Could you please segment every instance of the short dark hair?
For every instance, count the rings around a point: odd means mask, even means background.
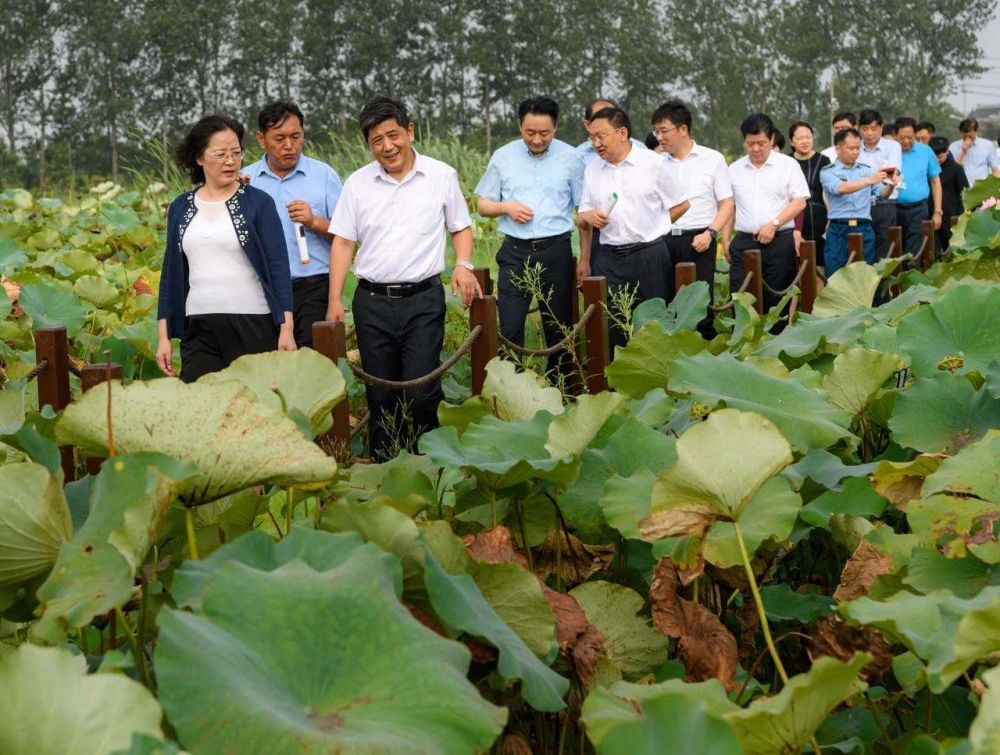
[[[266,133],[269,128],[281,127],[290,116],[294,116],[298,118],[300,125],[304,127],[304,116],[297,104],[291,101],[275,101],[265,105],[258,114],[257,122],[259,132]]]
[[[779,130],[775,128],[772,138],[772,143],[773,147],[777,147],[778,151],[781,152],[784,150],[786,142],[783,133]]]
[[[833,124],[846,119],[851,125],[852,127],[856,127],[858,122],[855,114],[850,111],[841,111],[834,115],[831,120],[831,124]]]
[[[929,140],[928,146],[931,148],[935,155],[948,152],[949,147],[947,139],[944,136],[936,135]]]
[[[882,129],[883,136],[891,136],[895,134],[897,130],[896,124],[894,122],[890,122],[883,125],[883,131]]]
[[[897,131],[904,128],[911,128],[916,130],[916,121],[914,118],[907,116],[898,116],[895,122],[895,127]]]
[[[834,145],[838,145],[844,142],[847,138],[852,136],[861,139],[860,134],[857,129],[851,127],[838,132],[835,134],[833,139]]]
[[[692,123],[692,116],[688,107],[682,102],[678,100],[673,100],[662,103],[655,111],[652,116],[651,122],[654,127],[657,123],[668,120],[676,127],[686,126],[690,134]]]
[[[203,184],[205,180],[205,174],[202,166],[197,163],[197,159],[203,154],[212,136],[219,132],[229,130],[235,133],[241,145],[245,134],[244,127],[236,120],[227,116],[216,114],[212,114],[203,117],[191,127],[175,149],[175,157],[179,166],[187,171],[193,184]]]
[[[620,108],[616,107],[606,107],[595,112],[590,120],[608,119],[614,129],[625,128],[630,138],[632,133],[631,123],[628,114]]]
[[[644,139],[644,143],[647,148],[655,151],[659,146],[659,141],[657,137],[653,132],[649,132]]]
[[[519,104],[518,109],[518,116],[519,122],[523,122],[524,118],[529,114],[536,115],[548,115],[552,120],[554,125],[558,123],[559,111],[559,106],[553,99],[546,97],[534,97],[526,99]]]
[[[860,111],[857,125],[864,126],[874,123],[878,125],[883,125],[883,119],[879,111],[871,108],[865,108]]]
[[[978,119],[970,117],[962,120],[959,124],[958,128],[960,133],[967,133],[973,131],[978,132],[979,126]]]
[[[590,101],[586,106],[584,114],[584,119],[589,122],[594,119],[595,112],[594,107],[598,104],[606,103],[610,105],[614,108],[619,108],[618,103],[610,98],[602,97]]]
[[[768,139],[772,139],[775,130],[773,122],[770,117],[762,113],[755,113],[746,117],[742,122],[740,128],[744,138],[752,134],[764,134]]]
[[[789,141],[793,139],[796,131],[800,128],[806,128],[813,134],[815,134],[814,128],[810,123],[803,121],[796,121],[789,127],[788,134]]]
[[[411,122],[406,107],[402,102],[388,97],[380,96],[369,101],[362,110],[359,117],[359,126],[366,141],[371,130],[384,121],[392,119],[402,128],[408,128]]]
[[[922,121],[917,123],[915,127],[915,131],[927,130],[932,134],[936,134],[936,129],[933,123],[929,121]]]

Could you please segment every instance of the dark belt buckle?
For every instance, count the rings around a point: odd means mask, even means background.
[[[859,222],[855,219],[852,219],[848,220],[847,225],[850,227],[857,227]]]
[[[405,289],[405,286],[401,285],[385,285],[385,296],[390,299],[397,299],[404,298],[404,294],[402,293]],[[392,293],[394,289],[400,293]]]
[[[548,239],[530,239],[530,247],[532,251],[538,251],[545,248]]]

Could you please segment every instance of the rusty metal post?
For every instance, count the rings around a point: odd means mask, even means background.
[[[487,295],[479,299],[474,299],[470,308],[470,331],[478,325],[482,325],[482,331],[471,346],[472,378],[472,394],[481,395],[485,380],[487,364],[498,355],[498,338],[497,307],[496,298],[492,295]]]
[[[312,327],[313,349],[332,361],[336,367],[339,359],[346,358],[346,329],[343,321],[321,321],[314,323]],[[350,447],[350,399],[346,396],[331,410],[333,424],[330,430],[324,435],[317,439],[317,443],[329,453],[331,450]]]
[[[799,285],[800,291],[798,308],[803,312],[812,313],[813,308],[817,293],[816,246],[814,240],[802,240],[800,247],[800,261],[807,264]]]
[[[123,367],[115,363],[100,363],[98,364],[87,364],[81,370],[81,386],[84,393],[95,387],[103,384],[110,380],[116,380],[121,381],[123,377]],[[104,459],[96,457],[90,457],[86,459],[86,472],[94,477],[98,474]]]
[[[936,259],[936,236],[934,226],[932,220],[924,220],[921,224],[921,231],[926,243],[923,254],[919,262],[919,269],[926,272],[934,263]]]
[[[751,249],[743,252],[742,258],[743,260],[744,276],[748,273],[753,273],[748,290],[755,298],[754,308],[758,314],[765,314],[765,310],[763,298],[763,281],[762,272],[761,253],[759,249]]]
[[[595,310],[585,325],[587,386],[589,393],[596,394],[606,390],[608,386],[605,374],[605,369],[609,361],[609,340],[607,302],[607,283],[605,277],[592,276],[585,278],[583,286],[585,309],[594,303]]]
[[[696,267],[694,263],[690,262],[682,262],[676,264],[674,269],[675,285],[675,294],[678,293],[687,285],[693,284],[696,280]]]
[[[49,404],[56,413],[63,410],[70,402],[68,339],[65,327],[41,328],[35,331],[36,363],[47,362],[47,366],[37,377],[39,409]],[[73,447],[61,446],[59,450],[65,483],[75,480],[75,467]]]
[[[847,237],[847,242],[848,256],[847,265],[860,261],[864,261],[863,248],[863,234],[859,233],[849,233]]]

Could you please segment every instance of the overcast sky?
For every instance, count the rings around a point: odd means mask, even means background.
[[[1000,104],[1000,12],[994,16],[990,24],[983,28],[979,35],[980,44],[984,52],[983,64],[989,69],[981,77],[964,81],[967,90],[964,96],[965,106],[963,110],[963,95],[960,87],[950,94],[949,101],[962,112],[969,112],[978,107]]]

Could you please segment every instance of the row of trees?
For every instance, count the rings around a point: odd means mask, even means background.
[[[644,128],[652,109],[667,96],[685,97],[697,109],[699,138],[730,151],[738,147],[738,123],[747,112],[763,109],[783,124],[800,117],[828,123],[832,95],[841,107],[878,106],[888,114],[909,113],[948,119],[952,115],[943,102],[957,80],[983,71],[976,34],[994,11],[993,0],[912,0],[906,4],[816,0],[512,0],[508,2],[436,0],[341,0],[335,3],[303,0],[0,0],[0,116],[3,138],[0,170],[27,184],[56,184],[97,174],[117,177],[125,163],[143,159],[153,143],[165,151],[185,126],[207,111],[226,111],[251,124],[259,104],[279,96],[298,99],[306,111],[313,139],[331,132],[350,133],[361,102],[383,92],[407,100],[425,131],[481,141],[487,147],[513,133],[515,103],[531,93],[552,93],[565,109],[564,137],[583,138],[579,118],[584,102],[598,95],[616,96]]]

